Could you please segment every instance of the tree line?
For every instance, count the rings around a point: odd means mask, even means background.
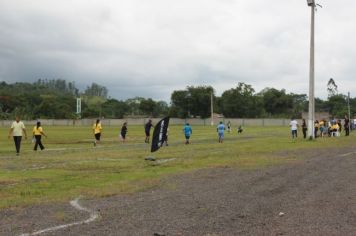
[[[5,82],[0,82],[0,119],[11,119],[16,115],[20,115],[25,119],[36,119],[40,118],[59,119],[93,118],[98,117],[112,118],[135,117],[157,117],[167,115],[180,118],[197,117],[206,118],[211,116],[211,97],[213,101],[213,113],[218,113],[230,118],[300,118],[302,113],[308,111],[308,98],[306,94],[287,93],[284,89],[266,88],[259,92],[255,91],[252,86],[241,82],[234,88],[224,91],[221,96],[216,96],[214,88],[210,86],[188,86],[182,90],[172,91],[170,104],[164,101],[156,101],[150,98],[136,97],[124,100],[119,100],[108,97],[109,90],[104,86],[93,83],[83,91],[79,91],[74,82],[68,82],[62,79],[44,80],[40,79],[33,83],[17,83],[9,84]],[[328,97],[325,101],[319,98],[315,98],[315,112],[329,112],[332,116],[341,117],[348,113],[348,97],[337,92],[337,86],[334,80],[330,79],[327,85]],[[82,100],[82,111],[80,115],[76,114],[76,100],[79,96]],[[351,114],[356,114],[356,98],[350,98]]]

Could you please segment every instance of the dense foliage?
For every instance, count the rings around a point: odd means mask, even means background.
[[[308,108],[308,99],[306,94],[295,94],[273,88],[266,88],[257,93],[250,84],[240,83],[234,88],[224,91],[220,97],[216,96],[212,86],[189,86],[185,89],[173,91],[171,95],[171,106],[163,101],[155,101],[150,98],[135,97],[122,101],[108,97],[109,90],[104,86],[93,83],[82,92],[77,89],[74,82],[70,82],[60,79],[54,80],[39,80],[33,83],[20,83],[8,84],[0,81],[0,119],[11,119],[16,115],[20,115],[25,119],[49,118],[58,119],[92,118],[99,117],[113,118],[134,117],[157,117],[169,114],[173,117],[185,118],[190,117],[197,117],[206,118],[211,116],[211,98],[213,98],[213,104],[214,112],[232,118],[287,118],[294,117],[299,118]],[[333,79],[326,88],[329,93],[327,100],[316,98],[315,112],[329,112],[332,116],[341,117],[348,113],[348,97],[342,94],[337,93],[337,87]],[[76,115],[76,100],[79,96],[82,100],[82,111],[80,115]],[[351,114],[356,114],[356,98],[350,99]]]

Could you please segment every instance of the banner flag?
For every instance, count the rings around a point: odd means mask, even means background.
[[[152,140],[151,152],[155,152],[156,151],[162,146],[164,142],[167,138],[167,131],[170,117],[166,117],[161,120],[158,123],[155,127],[154,130]]]

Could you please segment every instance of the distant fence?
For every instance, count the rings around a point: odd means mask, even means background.
[[[245,126],[289,126],[290,119],[238,119],[218,118],[214,118],[213,124],[216,125],[222,120],[225,124],[230,120],[231,125],[236,126],[240,125]],[[62,119],[63,120],[55,119],[41,119],[41,124],[45,126],[87,126],[92,125],[95,121],[95,119],[82,119],[78,120]],[[125,121],[130,125],[144,125],[148,120],[148,118],[137,118],[135,119],[131,118],[126,119],[102,119],[101,123],[106,126],[121,126]],[[192,125],[211,125],[211,119],[196,119],[198,118],[190,119],[186,119],[170,118],[170,125],[182,125],[188,122]],[[0,127],[10,127],[13,120],[0,120]],[[35,125],[37,121],[35,119],[30,121],[22,121],[27,125]],[[157,118],[152,118],[153,123],[156,123],[161,119]],[[298,121],[300,125],[302,121]]]

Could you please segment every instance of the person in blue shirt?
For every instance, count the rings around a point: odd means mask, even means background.
[[[220,123],[217,128],[218,135],[219,139],[219,143],[222,143],[223,141],[225,129],[225,126],[221,120]]]
[[[186,140],[185,144],[189,144],[189,140],[192,133],[192,129],[190,125],[188,124],[190,123],[186,123],[183,129],[183,131],[185,135]]]

